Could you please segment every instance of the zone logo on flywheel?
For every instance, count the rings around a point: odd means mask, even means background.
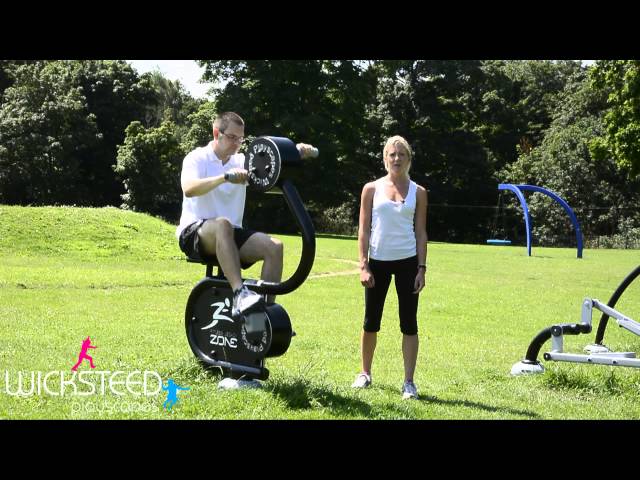
[[[219,321],[226,321],[234,323],[233,319],[228,316],[223,314],[225,312],[230,312],[230,302],[229,298],[225,298],[224,302],[216,302],[210,305],[215,309],[212,315],[213,321],[209,324],[201,328],[203,330],[211,328],[218,324]]]

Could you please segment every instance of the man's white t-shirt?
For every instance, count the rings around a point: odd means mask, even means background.
[[[235,227],[242,227],[246,195],[246,184],[236,184],[227,182],[220,185],[204,195],[187,197],[183,194],[182,212],[179,225],[176,230],[176,236],[178,239],[184,228],[196,221],[220,217],[226,217]],[[233,168],[244,168],[244,154],[239,153],[231,156],[228,162],[224,166],[214,151],[212,141],[207,146],[197,148],[184,157],[181,178],[181,183],[186,180],[197,179],[221,175]]]

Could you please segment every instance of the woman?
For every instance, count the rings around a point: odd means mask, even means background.
[[[360,280],[365,289],[365,315],[361,343],[362,370],[353,383],[353,388],[365,388],[372,384],[371,368],[387,292],[393,274],[398,297],[400,328],[403,335],[402,348],[404,363],[404,381],[402,389],[403,398],[417,398],[418,392],[413,380],[418,351],[417,311],[419,294],[425,285],[427,242],[426,224],[427,210],[427,190],[410,180],[408,173],[411,165],[412,151],[407,141],[398,135],[388,139],[383,150],[384,167],[389,174],[364,186],[361,197],[358,242],[361,274]]]

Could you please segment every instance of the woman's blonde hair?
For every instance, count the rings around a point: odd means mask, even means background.
[[[400,144],[405,148],[408,153],[409,169],[411,166],[413,152],[409,144],[406,139],[398,135],[396,135],[391,137],[387,140],[383,149],[383,161],[385,169],[387,172],[389,171],[387,163],[387,153],[390,147],[396,144]]]

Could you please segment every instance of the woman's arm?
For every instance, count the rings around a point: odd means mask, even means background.
[[[428,201],[426,188],[417,185],[416,198],[415,227],[416,245],[416,251],[419,265],[426,265],[422,268],[419,266],[414,285],[415,289],[414,293],[418,293],[425,287],[425,280],[427,256],[427,241],[428,241],[426,229],[427,219],[427,205]]]
[[[359,253],[360,279],[363,286],[371,289],[374,285],[374,279],[369,269],[368,260],[368,254],[370,237],[372,206],[373,198],[375,191],[375,186],[372,182],[366,184],[363,188],[361,196],[361,200],[359,218],[358,243]]]

